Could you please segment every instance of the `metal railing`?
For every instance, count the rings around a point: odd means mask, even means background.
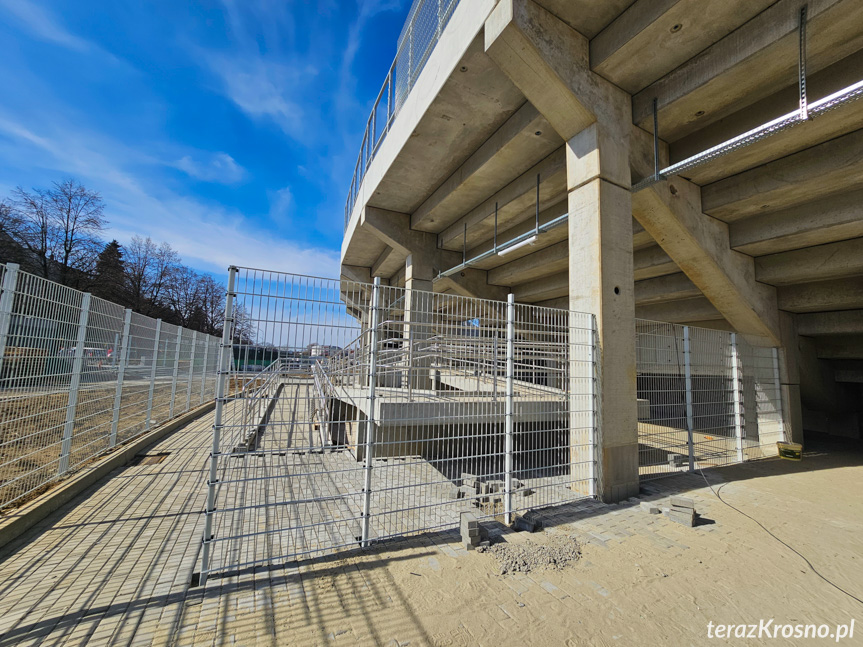
[[[98,456],[164,422],[213,398],[219,339],[144,316],[110,302],[21,271],[16,264],[0,265],[2,288],[0,295],[0,508],[21,503],[50,484],[76,470]]]
[[[641,480],[707,467],[721,466],[776,454],[776,442],[787,440],[783,422],[778,356],[778,348],[752,346],[735,333],[667,323],[638,320],[636,326],[638,404],[639,470]]]
[[[414,0],[398,43],[397,52],[382,88],[376,98],[366,125],[361,147],[353,174],[346,203],[344,227],[346,231],[363,180],[368,169],[423,68],[460,0]]]
[[[202,553],[201,578],[257,564],[274,564],[418,532],[457,526],[462,512],[509,521],[517,513],[594,496],[596,489],[594,316],[584,313],[410,290],[387,286],[320,279],[246,268],[230,268],[227,331],[234,324],[231,312],[242,311],[243,334],[226,334],[215,418]],[[248,376],[237,361],[231,369],[227,358],[259,355],[265,352],[279,363],[270,365],[279,372],[277,395],[260,396],[246,386],[224,397],[230,385]],[[263,399],[251,418],[244,414],[253,398]]]

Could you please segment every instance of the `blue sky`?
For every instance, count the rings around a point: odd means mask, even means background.
[[[53,181],[72,176],[103,195],[110,224],[106,235],[124,243],[137,234],[168,241],[191,267],[221,276],[229,263],[307,274],[337,276],[344,203],[368,115],[395,53],[396,42],[411,0],[200,0],[196,1],[0,0],[0,197],[17,187],[47,187]]]

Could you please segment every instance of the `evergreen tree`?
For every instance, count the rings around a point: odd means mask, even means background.
[[[98,256],[95,268],[95,283],[92,290],[93,295],[121,305],[126,305],[127,299],[127,293],[125,283],[125,272],[122,249],[118,241],[112,239],[104,248]]]

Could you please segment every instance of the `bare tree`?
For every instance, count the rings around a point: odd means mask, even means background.
[[[129,300],[132,308],[144,314],[150,314],[165,304],[166,289],[172,277],[181,266],[178,254],[166,243],[157,246],[149,237],[134,236],[125,250],[125,263],[129,294]]]
[[[26,191],[20,186],[13,191],[9,212],[3,219],[2,225],[4,232],[15,242],[34,256],[39,270],[44,278],[56,278],[61,284],[79,287],[88,279],[94,268],[97,254],[102,245],[98,237],[107,222],[104,216],[104,204],[99,193],[88,189],[75,180],[68,179],[53,185],[51,189]]]
[[[212,335],[219,335],[222,331],[224,322],[225,302],[225,286],[216,282],[210,275],[203,275],[200,279],[200,299],[203,316],[203,332]]]
[[[168,303],[177,319],[177,323],[184,327],[189,327],[202,318],[200,293],[201,283],[201,277],[188,267],[180,266],[172,274],[165,291]]]

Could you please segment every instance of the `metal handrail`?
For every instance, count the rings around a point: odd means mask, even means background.
[[[404,28],[400,37],[397,52],[381,89],[373,105],[371,113],[367,121],[360,150],[353,174],[346,203],[344,228],[346,232],[361,185],[369,166],[390,130],[392,124],[406,100],[460,0],[414,0]],[[379,121],[378,109],[385,109],[383,119]],[[386,96],[386,105],[382,104]]]

